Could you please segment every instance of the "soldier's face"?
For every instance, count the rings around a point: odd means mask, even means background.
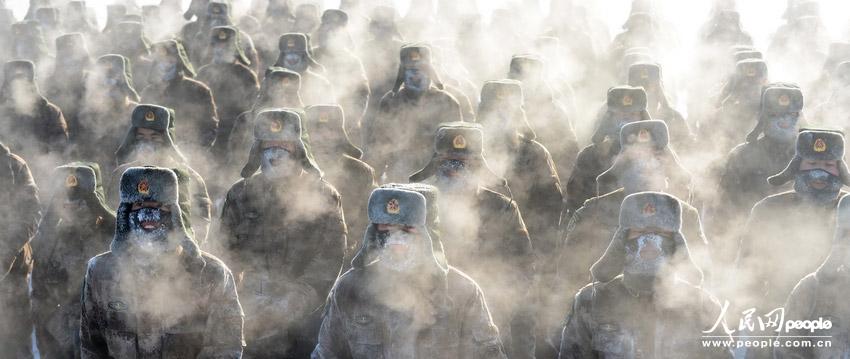
[[[283,178],[294,174],[297,170],[298,164],[293,155],[295,148],[290,144],[280,144],[272,147],[268,147],[264,149],[261,155],[261,172],[266,178],[275,179]]]
[[[385,269],[395,272],[406,272],[418,266],[422,260],[421,246],[417,245],[417,241],[421,241],[421,237],[416,228],[408,226],[383,224],[377,224],[377,237],[380,248],[378,265]]]
[[[67,198],[61,203],[60,213],[60,217],[65,221],[71,223],[78,221],[80,216],[85,214],[88,210],[88,206],[86,201],[82,199],[73,199]]]
[[[165,141],[162,133],[158,131],[153,129],[143,128],[137,128],[135,138],[137,142],[147,142],[152,143],[156,145],[161,145],[165,143]]]
[[[169,232],[173,226],[171,219],[171,207],[155,201],[146,201],[144,202],[137,202],[132,204],[129,215],[130,239],[135,245],[135,247],[146,253],[153,253],[162,251],[165,247],[165,243]]]
[[[415,93],[419,93],[425,91],[430,85],[430,79],[426,72],[422,71],[417,68],[409,68],[404,70],[404,88]]]
[[[438,166],[436,176],[436,185],[443,193],[463,193],[474,187],[473,174],[469,162],[462,159],[447,159],[442,159]]]
[[[799,112],[794,112],[790,113],[786,113],[768,114],[767,125],[765,129],[765,136],[773,140],[784,142],[791,142],[795,140],[797,135],[797,125],[799,116]]]
[[[837,198],[839,192],[842,186],[839,176],[838,161],[816,160],[802,160],[799,170],[795,177],[794,188],[796,192],[817,203],[827,203]]]
[[[304,58],[304,55],[298,52],[285,52],[284,55],[284,68],[300,73],[307,69],[308,65]]]
[[[673,250],[673,234],[669,232],[664,231],[654,228],[633,228],[628,231],[625,244],[626,260],[624,271],[629,274],[644,276],[655,276],[672,254]]]

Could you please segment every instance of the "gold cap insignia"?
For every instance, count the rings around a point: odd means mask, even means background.
[[[295,46],[295,40],[293,39],[288,39],[287,42],[287,48],[294,48]]]
[[[783,93],[778,99],[778,104],[782,106],[788,106],[790,103],[790,99],[788,95],[784,95]]]
[[[66,187],[70,188],[72,187],[76,187],[78,184],[78,180],[76,176],[72,174],[70,175],[68,175],[65,182]]]
[[[499,87],[496,92],[496,97],[501,100],[507,98],[508,96],[508,92],[505,88]]]
[[[634,101],[632,97],[629,95],[625,95],[622,99],[622,105],[625,106],[629,106],[633,105]]]
[[[217,6],[216,6],[212,8],[212,12],[215,14],[220,14],[222,11],[221,7]]]
[[[386,207],[386,209],[387,213],[392,214],[398,214],[400,211],[400,205],[397,199],[391,199],[387,202]]]
[[[275,120],[273,121],[271,121],[270,128],[269,128],[271,132],[276,133],[281,131],[282,129],[282,125],[279,121]]]
[[[319,115],[318,122],[323,123],[325,123],[329,121],[329,116],[327,112],[320,112]]]
[[[648,79],[649,77],[649,71],[646,69],[641,69],[640,76],[641,79]]]
[[[153,122],[156,118],[156,117],[153,111],[147,111],[144,116],[145,120],[149,122]]]
[[[145,195],[149,194],[149,185],[148,180],[144,179],[138,183],[137,188],[138,193],[141,194]]]
[[[648,142],[651,140],[651,136],[650,132],[646,129],[641,129],[638,134],[638,141],[641,142]]]
[[[756,69],[754,67],[750,66],[747,66],[745,70],[745,75],[748,77],[755,77],[757,73]]]
[[[467,146],[467,142],[464,136],[462,135],[458,135],[453,138],[452,144],[454,149],[465,149]]]
[[[827,150],[827,146],[824,140],[820,138],[819,138],[814,142],[813,149],[814,151],[820,153],[820,152],[824,152]]]
[[[228,35],[226,31],[224,30],[220,30],[217,35],[219,40],[226,40],[228,37]]]
[[[642,211],[643,215],[646,216],[652,216],[656,214],[656,209],[653,203],[647,203],[644,207]]]

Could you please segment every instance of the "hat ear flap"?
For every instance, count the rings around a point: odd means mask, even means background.
[[[396,79],[392,89],[393,92],[398,92],[400,89],[403,83],[404,79],[404,71],[403,64],[399,64],[399,66]]]
[[[796,155],[783,170],[779,173],[775,175],[771,176],[767,179],[768,183],[774,186],[780,186],[790,181],[794,178],[802,160],[800,156]]]
[[[354,256],[351,262],[351,266],[354,268],[361,268],[374,260],[374,258],[370,258],[372,248],[377,246],[373,241],[376,237],[377,229],[375,224],[370,223],[367,227],[360,247],[358,251]]]
[[[260,167],[261,157],[261,150],[260,141],[254,141],[249,153],[248,159],[246,163],[243,167],[241,171],[241,178],[248,178],[254,175]]]
[[[622,160],[618,156],[610,168],[596,177],[596,196],[601,196],[617,189],[618,186],[617,181],[621,172],[621,168],[623,167]]]
[[[591,267],[591,274],[594,281],[603,282],[607,282],[613,279],[622,273],[625,265],[625,246],[624,239],[628,230],[624,228],[620,227],[615,234],[605,252]]]
[[[428,178],[432,177],[436,172],[437,166],[437,162],[436,153],[434,155],[427,165],[422,169],[415,173],[409,176],[409,182],[414,183],[423,181]]]
[[[131,126],[123,141],[121,143],[115,153],[116,166],[125,163],[126,158],[129,154],[131,150],[133,142],[135,144],[135,136],[136,128],[133,126]]]
[[[611,116],[609,112],[605,111],[601,116],[597,122],[595,130],[591,140],[595,144],[602,143],[607,135],[606,130],[609,125]]]
[[[839,173],[839,177],[842,183],[846,186],[850,186],[850,171],[847,166],[846,162],[844,160],[840,160],[838,165]]]
[[[756,141],[761,133],[763,132],[764,128],[764,121],[760,119],[756,125],[747,135],[746,140],[748,143],[752,143]]]

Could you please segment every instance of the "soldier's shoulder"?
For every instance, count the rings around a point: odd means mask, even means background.
[[[192,92],[195,93],[207,94],[211,92],[210,88],[202,82],[196,79],[188,77],[184,77],[181,83],[183,88]]]
[[[778,208],[784,207],[798,200],[798,195],[792,190],[787,191],[771,195],[764,198],[756,203],[753,208],[753,212]]]
[[[248,183],[246,179],[244,178],[240,178],[235,182],[231,185],[227,192],[227,197],[230,198],[236,195],[245,191]]]
[[[87,272],[91,279],[99,279],[106,276],[110,276],[114,272],[114,268],[118,267],[117,256],[110,251],[102,253],[90,259],[87,264]]]
[[[601,299],[618,297],[623,295],[625,288],[623,284],[622,274],[607,282],[591,282],[580,289],[576,295],[576,301],[578,306],[590,306],[593,301]]]
[[[220,280],[223,280],[227,277],[232,275],[231,271],[227,265],[219,258],[207,252],[201,251],[200,255],[204,262],[204,272]]]
[[[482,291],[476,281],[468,275],[455,267],[449,266],[446,276],[450,295],[457,297],[460,296],[461,298],[473,296],[477,293],[481,293]]]
[[[487,188],[482,187],[478,193],[479,203],[483,206],[487,208],[510,209],[515,205],[511,199],[506,196],[502,194]]]
[[[351,156],[344,153],[341,160],[345,168],[358,171],[358,172],[369,173],[373,173],[374,169],[369,165],[365,162],[360,159]]]

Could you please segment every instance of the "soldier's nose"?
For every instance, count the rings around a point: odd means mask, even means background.
[[[641,249],[640,254],[641,259],[648,260],[653,260],[657,258],[660,254],[660,250],[657,247],[653,246],[648,246]]]

